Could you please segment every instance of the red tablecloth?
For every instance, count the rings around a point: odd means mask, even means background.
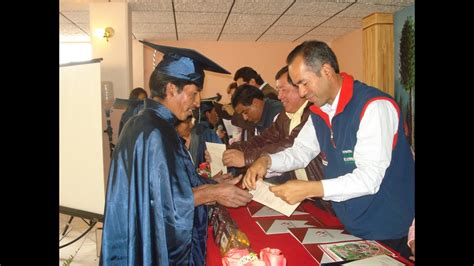
[[[262,249],[268,247],[280,249],[287,259],[287,266],[306,265],[318,265],[312,257],[306,250],[299,241],[290,234],[285,234],[267,235],[263,232],[250,215],[246,207],[242,207],[238,208],[227,208],[232,218],[236,223],[239,229],[246,234],[251,244],[251,248],[256,252],[258,252]],[[333,227],[342,226],[337,218],[322,210],[316,207],[310,202],[303,202],[302,207],[313,216],[325,224],[325,225]],[[210,266],[220,266],[222,265],[220,252],[212,237],[212,228],[209,226],[208,233],[207,246],[206,263]],[[413,266],[410,262],[403,260],[403,262]]]

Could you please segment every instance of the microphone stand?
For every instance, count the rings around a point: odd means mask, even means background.
[[[109,145],[110,155],[111,158],[114,150],[115,146],[112,141],[113,140],[112,135],[113,137],[113,133],[111,125],[111,121],[110,117],[111,109],[109,108],[105,110],[107,125],[107,127],[105,131],[103,132],[108,134]]]

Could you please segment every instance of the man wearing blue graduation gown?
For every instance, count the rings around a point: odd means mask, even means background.
[[[130,119],[121,133],[111,162],[107,188],[100,265],[204,265],[207,235],[207,203],[216,202],[229,207],[245,206],[251,199],[251,194],[234,185],[241,178],[235,178],[231,183],[217,184],[199,177],[181,139],[175,130],[174,126],[176,119],[185,120],[199,104],[204,75],[203,69],[223,73],[229,73],[207,58],[193,50],[156,45],[142,41],[143,43],[164,53],[163,60],[157,65],[150,78],[151,99],[146,100],[144,109]]]

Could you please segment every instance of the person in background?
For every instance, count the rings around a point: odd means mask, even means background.
[[[225,144],[228,145],[241,139],[242,128],[231,124],[234,116],[234,110],[231,103],[225,104],[221,104],[217,102],[214,102],[215,109],[222,123],[219,123],[224,125],[223,131],[225,131],[225,134],[218,133],[219,136],[223,139]],[[228,86],[226,90],[231,99],[234,93],[235,93],[235,89],[238,87],[236,82],[231,82]],[[254,130],[253,126],[250,127]],[[225,137],[221,137],[223,135]]]
[[[322,157],[324,177],[321,181],[290,180],[281,185],[271,187],[270,191],[291,205],[310,197],[320,197],[331,202],[336,215],[348,232],[360,238],[379,241],[399,253],[406,258],[410,257],[407,242],[408,229],[414,218],[414,160],[406,138],[403,133],[403,119],[398,106],[391,96],[375,88],[353,79],[350,75],[339,71],[336,55],[326,43],[318,41],[305,41],[292,50],[287,58],[291,80],[298,86],[300,96],[306,98],[313,103],[311,117],[307,121],[294,141],[293,146],[277,153],[263,155],[247,170],[243,183],[248,189],[255,189],[255,181],[264,177],[268,169],[272,171],[283,172],[303,167],[320,153]]]
[[[277,91],[273,87],[263,80],[259,74],[251,67],[245,66],[237,70],[234,75],[234,80],[238,86],[245,84],[251,85],[257,88],[262,91],[265,97],[274,100],[278,100]]]
[[[204,69],[220,73],[229,73],[214,62],[194,50],[158,45],[143,41],[140,42],[165,54],[151,75],[149,83],[152,99],[146,99],[145,108],[136,115],[130,118],[123,130],[112,156],[107,184],[100,265],[205,265],[205,257],[208,223],[208,213],[207,204],[217,203],[229,207],[245,206],[252,198],[251,194],[234,185],[242,178],[236,177],[225,183],[216,183],[209,178],[205,179],[198,175],[183,142],[178,135],[174,127],[177,120],[186,120],[192,113],[193,109],[198,108],[204,79]]]
[[[216,108],[216,111],[218,115],[221,119],[224,119],[231,120],[233,115],[234,115],[234,110],[231,103],[225,104],[223,104],[216,102],[214,104]],[[238,86],[236,82],[233,82],[228,85],[226,91],[230,98],[231,99],[237,87]]]
[[[178,134],[183,140],[185,144],[185,146],[189,151],[192,136],[191,135],[192,128],[194,127],[193,120],[192,122],[193,118],[194,117],[190,116],[184,120],[177,120],[176,123],[175,128]]]
[[[255,87],[247,84],[243,84],[236,89],[232,99],[232,105],[236,113],[242,115],[243,119],[251,123],[255,126],[255,135],[259,135],[265,129],[271,126],[277,115],[283,110],[283,104],[279,101],[265,98],[263,93]]]
[[[275,89],[262,79],[260,75],[251,67],[246,66],[237,70],[234,75],[234,80],[238,86],[246,84],[250,85],[255,87],[263,93],[264,97],[270,99],[278,101],[277,93]],[[242,118],[240,114],[237,113],[233,115],[231,122],[235,126],[241,128],[240,135],[238,140],[246,141],[251,139],[255,134],[255,128],[254,124]]]
[[[195,165],[198,166],[202,163],[205,162],[204,153],[206,149],[206,142],[209,142],[222,144],[222,141],[216,132],[217,127],[218,117],[212,102],[206,102],[201,102],[200,106],[195,113],[197,113],[195,122],[195,126],[192,128],[191,133],[192,138],[191,139],[189,150]]]
[[[276,81],[276,86],[278,93],[278,97],[284,107],[284,111],[279,114],[275,122],[269,127],[263,131],[261,135],[253,137],[250,141],[240,141],[232,144],[223,154],[223,164],[229,167],[248,167],[263,153],[276,153],[292,145],[295,138],[309,117],[311,103],[299,96],[298,87],[293,84],[288,74],[288,67],[284,65],[277,73],[275,77]],[[321,180],[323,176],[322,167],[321,156],[319,155],[306,166],[306,167],[289,172],[281,177],[278,177],[278,182],[282,182],[286,179],[313,180]],[[315,199],[315,204],[333,215],[333,212],[329,202],[319,199]]]
[[[143,100],[144,100],[148,97],[147,93],[143,88],[139,87],[137,87],[130,92],[129,99],[129,105],[128,105],[120,120],[119,127],[118,135],[120,136],[121,130],[122,132],[123,127],[128,120],[140,110],[142,109]]]

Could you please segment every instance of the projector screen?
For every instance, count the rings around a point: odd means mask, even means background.
[[[79,216],[83,213],[101,218],[103,216],[105,197],[103,154],[103,132],[102,119],[103,111],[101,97],[101,85],[100,58],[85,62],[60,65],[60,186],[60,213],[64,210],[73,211],[74,216]]]

